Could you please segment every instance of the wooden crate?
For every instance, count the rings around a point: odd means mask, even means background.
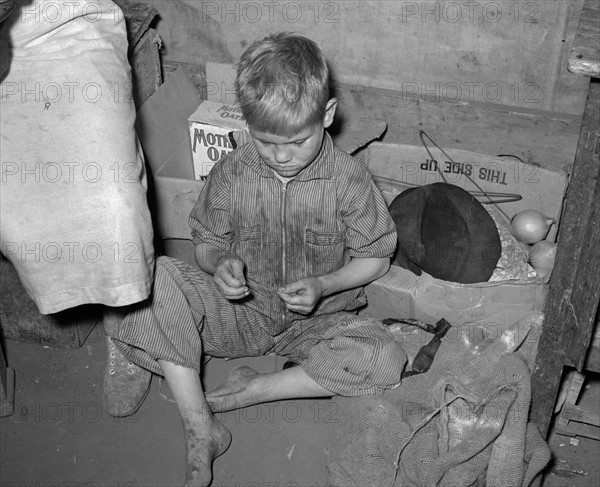
[[[556,408],[560,410],[555,423],[555,432],[562,435],[571,436],[581,436],[591,438],[596,440],[600,440],[600,413],[580,405],[578,401],[585,383],[585,375],[573,369],[568,371],[563,383],[564,389],[559,396]]]

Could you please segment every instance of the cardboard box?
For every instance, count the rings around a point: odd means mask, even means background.
[[[388,204],[404,190],[412,187],[444,181],[436,166],[442,169],[447,182],[458,185],[469,191],[477,192],[481,189],[487,192],[518,195],[520,200],[498,204],[509,217],[522,210],[529,208],[536,209],[559,221],[567,184],[567,175],[518,162],[459,150],[444,150],[453,161],[446,161],[443,155],[436,162],[424,147],[404,145],[383,144],[375,142],[368,147],[366,156],[369,169]],[[547,280],[537,278],[465,284],[439,280],[426,273],[418,276],[403,268],[393,266],[386,275],[366,287],[369,304],[363,314],[380,319],[392,317],[417,319],[432,324],[443,318],[455,325],[478,323],[491,331],[500,333],[531,313],[542,312],[547,292]],[[558,224],[554,225],[548,238],[554,238]],[[468,171],[479,188],[465,176]],[[536,340],[541,331],[538,326],[534,332]],[[483,203],[486,197],[478,197]]]
[[[205,100],[189,118],[189,124],[191,147],[195,179],[205,180],[216,161],[236,148],[237,144],[233,134],[246,130],[246,126],[239,106]]]
[[[547,284],[536,279],[500,281],[471,284],[463,284],[439,280],[426,273],[418,276],[403,268],[393,265],[388,273],[365,288],[369,304],[362,314],[380,319],[389,318],[410,318],[433,324],[443,317],[453,325],[469,323],[477,323],[485,327],[504,331],[528,314],[542,311],[547,293]]]

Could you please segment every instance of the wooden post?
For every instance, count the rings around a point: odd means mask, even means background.
[[[558,234],[557,255],[544,311],[545,317],[532,379],[532,396],[531,419],[538,424],[543,435],[547,435],[564,365],[570,365],[581,371],[592,336],[600,294],[600,222],[600,116],[598,110],[600,103],[600,80],[595,79],[591,81],[574,165],[565,203],[561,227]]]
[[[568,62],[568,71],[591,78],[579,139],[559,233],[556,259],[544,312],[545,318],[532,379],[532,394],[531,419],[538,424],[543,435],[547,435],[558,390],[561,382],[564,365],[571,365],[582,373],[585,366],[596,364],[597,354],[589,354],[589,350],[597,320],[600,297],[600,183],[600,79],[600,4],[595,0],[585,0]],[[586,362],[588,353],[591,359]]]

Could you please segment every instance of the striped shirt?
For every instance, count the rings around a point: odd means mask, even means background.
[[[279,327],[273,334],[284,331],[291,320],[306,317],[287,310],[276,291],[280,287],[304,278],[318,276],[333,272],[354,258],[383,258],[392,256],[397,242],[396,229],[385,203],[363,163],[334,147],[331,138],[326,134],[319,154],[313,163],[288,182],[282,182],[262,161],[252,142],[228,154],[214,166],[190,215],[190,223],[194,244],[204,242],[238,255],[246,263],[246,280],[252,294],[245,304],[271,318]],[[327,296],[318,303],[310,316],[358,308],[367,303],[362,287]]]

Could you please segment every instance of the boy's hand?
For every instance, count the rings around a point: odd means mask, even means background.
[[[302,314],[309,314],[314,308],[323,295],[323,286],[320,280],[316,278],[308,278],[297,281],[279,289],[278,294],[286,304],[286,308],[291,311]]]
[[[246,285],[244,273],[244,265],[243,261],[233,254],[224,254],[218,261],[214,274],[214,281],[221,292],[228,300],[238,300],[244,298],[251,293]]]

